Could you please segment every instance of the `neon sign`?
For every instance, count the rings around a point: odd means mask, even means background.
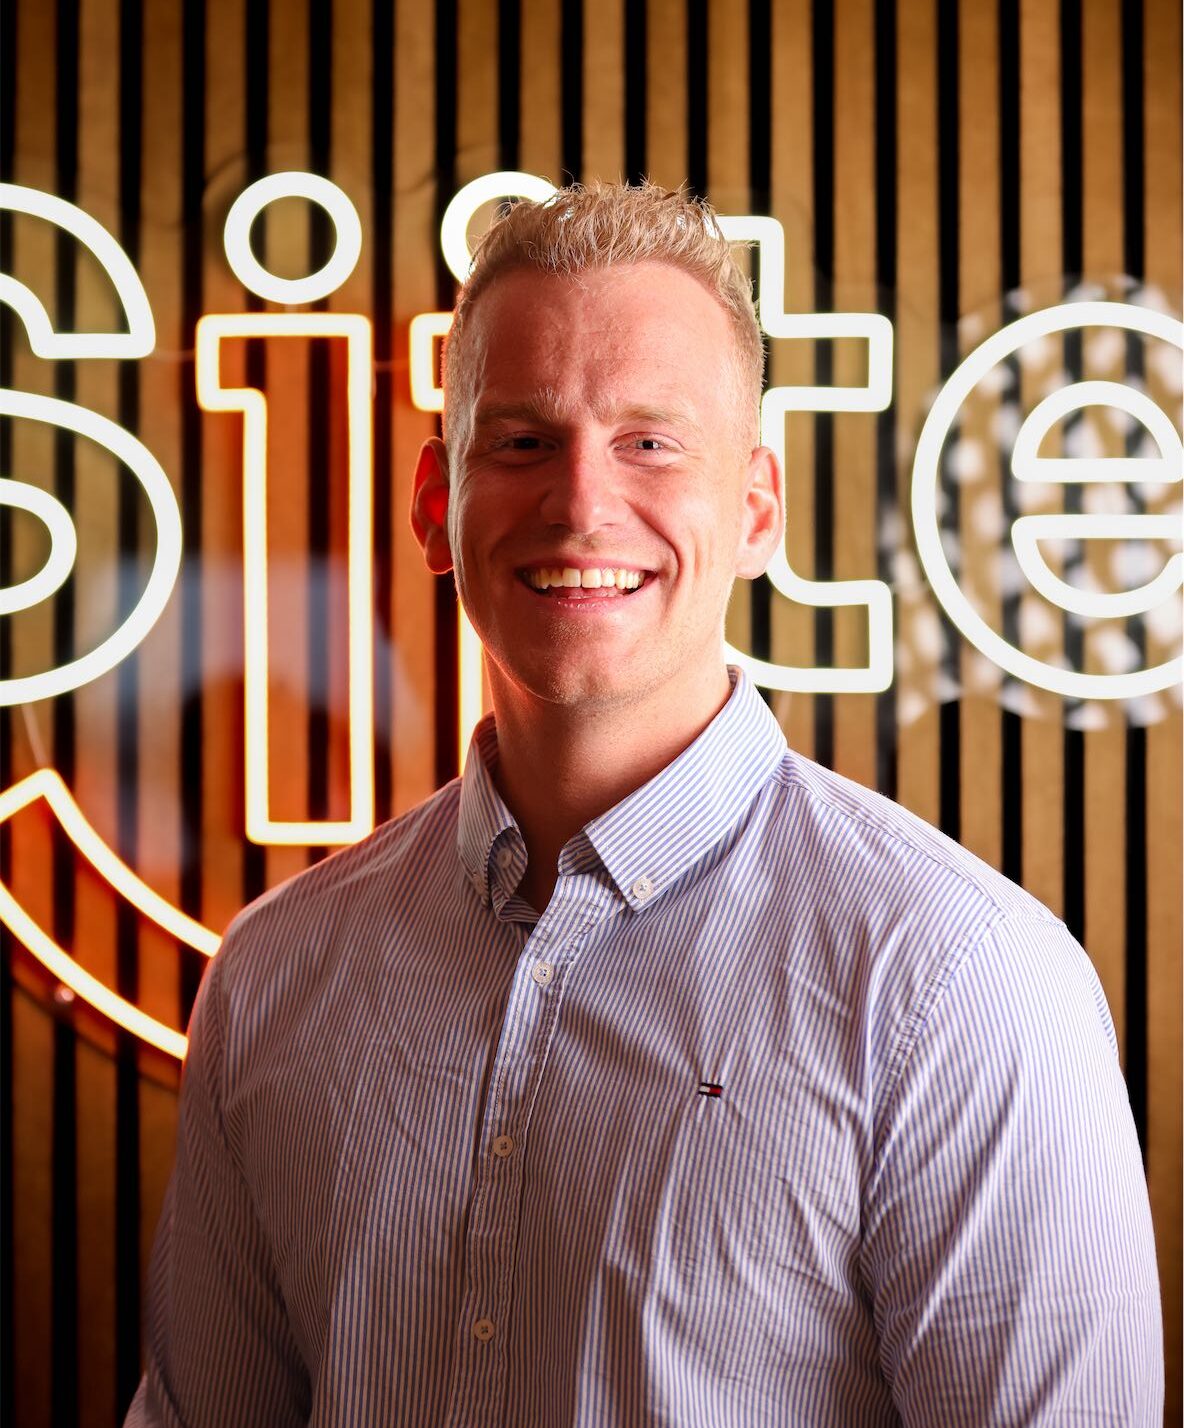
[[[326,313],[260,313],[205,316],[198,321],[196,336],[196,398],[204,410],[243,413],[244,664],[246,836],[255,843],[298,846],[348,844],[364,836],[374,827],[373,727],[372,488],[372,331],[370,321],[361,315]],[[347,344],[348,548],[347,552],[350,816],[342,821],[279,821],[270,814],[268,589],[267,578],[267,401],[257,389],[223,386],[218,367],[224,340],[279,336],[290,338],[343,338]],[[226,258],[242,282],[261,296],[284,302],[312,302],[327,296],[352,273],[361,249],[361,226],[352,204],[337,186],[309,174],[280,173],[251,184],[232,206],[224,228]],[[250,249],[250,224],[268,202],[299,195],[322,203],[333,220],[337,237],[336,249],[319,272],[302,279],[278,279],[259,264]]]
[[[264,845],[318,845],[354,842],[373,827],[372,344],[370,321],[360,313],[288,312],[210,314],[199,320],[195,340],[198,403],[207,411],[242,415],[246,837]],[[348,465],[348,672],[350,809],[345,820],[285,821],[271,816],[269,722],[267,402],[257,389],[224,384],[220,365],[225,343],[254,337],[339,340],[345,344]],[[939,601],[968,641],[1014,677],[1072,698],[1120,699],[1167,689],[1180,680],[1180,658],[1149,668],[1096,675],[1055,666],[1011,645],[985,621],[952,571],[942,537],[939,489],[944,446],[965,400],[1002,360],[1055,333],[1095,326],[1142,334],[1184,350],[1184,323],[1128,303],[1066,304],[1020,318],[972,351],[938,393],[917,442],[912,479],[912,517],[923,568]],[[1184,448],[1172,419],[1138,386],[1085,380],[1045,393],[1014,438],[1010,471],[1021,487],[1113,484],[1164,490],[1184,480]],[[251,184],[231,206],[223,233],[227,262],[246,288],[271,302],[289,306],[319,301],[341,286],[359,260],[363,234],[355,208],[339,187],[316,175],[283,172]],[[0,388],[0,413],[76,432],[111,452],[141,483],[155,522],[156,548],[145,589],[123,624],[94,650],[50,671],[0,682],[0,703],[13,705],[68,692],[108,672],[136,648],[160,615],[177,580],[182,548],[181,514],[165,471],[142,443],[119,425],[81,405]],[[868,346],[867,379],[857,387],[772,386],[761,399],[761,439],[784,463],[789,412],[882,412],[892,397],[893,330],[886,318],[874,312],[794,314],[784,311],[785,234],[776,219],[763,215],[731,215],[719,220],[727,238],[756,246],[762,330],[772,341],[858,339]],[[1051,541],[1179,541],[1179,515],[1045,512],[1018,516],[1008,533],[1015,560],[1030,588],[1058,609],[1081,619],[1121,618],[1159,609],[1184,585],[1184,554],[1172,553],[1153,577],[1120,590],[1085,589],[1055,574],[1041,547]],[[35,190],[0,183],[0,206],[53,223],[71,233],[94,254],[113,284],[128,330],[96,333],[56,332],[36,295],[11,275],[0,274],[0,299],[20,316],[35,355],[50,360],[141,358],[152,351],[156,335],[146,293],[127,256],[103,226],[74,205]],[[795,573],[782,546],[769,564],[769,582],[782,598],[818,608],[851,606],[868,611],[868,660],[863,668],[800,668],[759,659],[728,645],[727,654],[765,688],[819,692],[877,692],[893,681],[892,592],[880,579],[816,582]],[[0,823],[43,801],[82,855],[118,894],[185,946],[213,956],[219,936],[163,899],[118,858],[85,817],[57,773],[44,767],[0,794]],[[84,970],[0,883],[0,919],[63,984],[125,1028],[171,1055],[183,1056],[185,1037],[121,998]],[[296,196],[324,207],[336,231],[333,252],[319,272],[283,279],[259,264],[249,243],[252,224],[270,202]],[[26,482],[0,477],[0,502],[35,516],[49,533],[49,554],[35,574],[0,590],[0,616],[31,609],[63,586],[77,563],[77,537],[70,514],[54,495]],[[1154,450],[1152,456],[1041,457],[1041,442],[1056,423],[1091,407],[1112,407],[1143,429]],[[495,172],[464,186],[448,204],[440,230],[441,252],[458,281],[470,270],[469,226],[481,205],[505,197],[548,198],[555,188],[537,175]],[[410,399],[424,411],[442,411],[436,347],[452,322],[449,312],[414,316],[409,331]],[[462,609],[458,613],[460,758],[482,710],[482,650]]]

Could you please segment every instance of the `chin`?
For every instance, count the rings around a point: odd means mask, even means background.
[[[651,684],[644,676],[623,669],[619,661],[609,660],[589,650],[582,658],[575,652],[550,651],[533,660],[523,660],[519,651],[513,659],[499,661],[505,678],[520,690],[547,704],[587,710],[630,703],[641,697]]]

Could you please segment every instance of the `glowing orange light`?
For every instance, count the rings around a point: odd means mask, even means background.
[[[203,317],[197,324],[196,351],[197,399],[204,410],[243,413],[244,649],[246,835],[253,843],[278,845],[348,844],[361,838],[374,827],[372,652],[372,439],[371,418],[372,324],[359,314],[303,313],[220,314]],[[266,336],[346,338],[348,346],[347,404],[348,418],[348,632],[350,817],[340,821],[280,821],[270,816],[268,661],[267,518],[267,401],[256,389],[223,387],[218,367],[222,339]]]
[[[180,910],[146,884],[115,853],[85,817],[65,784],[55,770],[42,768],[0,793],[0,824],[43,797],[77,850],[121,897],[132,903],[140,913],[179,941],[210,957],[220,946],[220,936]],[[78,964],[32,917],[4,883],[0,881],[0,919],[37,959],[66,987],[127,1030],[165,1052],[182,1059],[188,1042],[182,1033],[153,1018],[117,994]]]

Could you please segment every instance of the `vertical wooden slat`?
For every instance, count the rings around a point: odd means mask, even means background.
[[[76,1051],[78,1283],[78,1374],[94,1390],[79,1398],[81,1421],[97,1425],[110,1420],[115,1397],[111,1326],[116,1322],[118,1270],[116,1251],[115,1038],[110,1024],[79,1009],[75,1020],[81,1031]],[[81,9],[79,73],[79,204],[117,237],[120,233],[118,76],[120,71],[119,26],[111,23],[110,8],[86,2]],[[74,512],[79,539],[76,652],[92,648],[119,624],[117,590],[120,556],[118,517],[120,486],[129,476],[111,455],[87,440],[76,442],[76,498]],[[80,736],[74,786],[77,799],[112,846],[117,846],[118,767],[116,762],[118,677],[114,672],[80,689],[75,696]],[[117,986],[118,935],[113,897],[101,879],[84,875],[75,881],[76,914],[73,956],[109,986]],[[123,327],[108,280],[88,257],[78,264],[77,326],[90,331]],[[76,364],[76,401],[112,419],[118,419],[116,362],[88,361]]]
[[[560,8],[551,0],[522,0],[520,45],[521,61],[519,164],[524,171],[541,175],[557,184],[562,178],[561,94],[560,90],[562,29]]]
[[[720,213],[746,213],[752,209],[748,187],[747,10],[712,2],[699,17],[700,25],[706,24],[706,95],[687,92],[687,106],[705,114],[707,154],[691,152],[693,146],[683,143],[687,159],[687,176],[694,182],[694,169],[706,161],[706,195]],[[740,649],[752,650],[750,589],[747,582],[737,582],[729,605],[726,623],[727,638]],[[661,80],[649,92],[649,110],[664,103],[664,86]],[[659,40],[651,33],[649,37],[651,56]]]
[[[584,99],[583,146],[584,176],[612,181],[625,177],[624,129],[625,111],[624,80],[624,7],[627,0],[616,0],[601,7],[585,0],[583,43],[583,95]]]
[[[240,843],[244,821],[242,774],[242,571],[241,426],[222,412],[202,417],[203,482],[201,591],[202,669],[210,672],[203,689],[203,914],[204,922],[220,931],[242,904]],[[206,313],[242,312],[246,295],[228,267],[222,247],[222,232],[228,208],[247,183],[245,156],[245,0],[217,0],[207,9],[207,56],[206,149],[208,184],[204,217],[206,237],[202,279]],[[243,372],[241,353],[228,353],[223,368],[224,383]]]
[[[53,982],[26,953],[16,948],[12,1008],[14,1182],[11,1191],[14,1242],[12,1271],[20,1312],[13,1321],[14,1393],[18,1421],[49,1422],[50,1408],[52,1252],[51,1248],[53,1015],[48,997]],[[56,13],[52,5],[22,11],[18,28],[15,181],[54,191]],[[44,891],[51,854],[46,821],[25,819],[12,836],[12,892],[27,905],[48,913]],[[40,296],[54,322],[54,247],[45,224],[22,220],[13,223],[12,272]],[[11,621],[12,674],[29,673],[46,667],[51,646],[48,603]],[[41,422],[12,423],[13,473],[51,489],[52,433]],[[44,760],[48,726],[45,703],[15,711],[12,776],[20,778]],[[12,380],[15,388],[48,394],[52,389],[51,365],[32,356],[22,329],[13,338]],[[32,573],[31,530],[16,521],[12,536],[14,576]]]
[[[960,356],[964,356],[999,325],[1000,268],[997,219],[999,198],[998,25],[994,7],[963,3],[959,12],[959,73],[961,166],[959,202]],[[995,867],[1002,865],[1001,738],[998,671],[964,639],[959,658],[962,693],[962,736],[960,750],[961,842]],[[964,405],[958,426],[960,519],[959,542],[963,584],[994,606],[990,618],[996,629],[1001,626],[996,533],[1002,525],[997,427],[998,406],[980,392]]]
[[[179,490],[181,458],[181,414],[177,400],[177,378],[182,353],[192,344],[193,334],[183,327],[177,239],[182,213],[178,157],[182,58],[179,9],[148,6],[145,10],[145,50],[143,116],[143,215],[139,269],[152,303],[157,335],[157,351],[138,366],[141,389],[140,437]],[[147,883],[176,904],[180,899],[180,731],[183,691],[180,662],[181,604],[178,590],[140,649],[142,690],[137,724],[140,755],[137,870]],[[179,1019],[179,958],[175,943],[143,922],[141,926],[140,1004],[154,1016],[172,1025]],[[144,533],[148,549],[156,537],[150,529]]]
[[[934,5],[916,3],[899,6],[897,35],[899,144],[897,325],[895,350],[897,422],[901,453],[900,504],[902,523],[897,560],[896,616],[897,640],[898,798],[903,805],[931,822],[936,822],[939,808],[937,691],[941,635],[935,604],[921,573],[908,532],[912,450],[938,383],[936,334],[938,329],[936,179],[936,15]]]
[[[459,0],[457,122],[457,185],[498,168],[497,125],[497,8],[483,0]]]
[[[52,1252],[51,1248],[53,1015],[47,998],[53,983],[19,946],[15,952],[12,1007],[14,1183],[11,1188],[14,1298],[20,1309],[12,1324],[14,1397],[18,1422],[50,1422]],[[22,9],[18,26],[15,181],[51,191],[55,189],[53,156],[56,142],[56,7],[46,4]],[[12,835],[12,893],[28,905],[46,914],[44,887],[51,855],[46,822],[26,819]],[[45,225],[30,220],[13,222],[12,271],[41,297],[54,321],[54,244]],[[13,422],[11,450],[13,473],[51,489],[52,435],[41,422]],[[28,673],[46,666],[50,644],[48,603],[11,621],[12,674]],[[45,756],[38,744],[31,747],[28,732],[47,725],[45,704],[14,711],[13,777],[22,777]],[[33,357],[22,329],[13,336],[12,382],[17,389],[51,393],[50,365]],[[12,536],[14,575],[31,574],[35,566],[28,552],[32,531],[15,521]]]
[[[811,6],[801,1],[772,8],[772,212],[785,231],[785,310],[797,313],[812,311],[814,294],[812,130],[814,78],[811,63]],[[786,552],[791,569],[808,579],[814,571],[814,421],[809,415],[789,414],[785,429]],[[814,620],[812,610],[774,594],[771,612],[772,658],[788,666],[811,667],[814,654]],[[770,344],[768,385],[809,385],[813,380],[813,342],[777,341]],[[809,757],[813,753],[813,699],[810,695],[777,693],[772,705],[792,747]]]
[[[655,182],[672,189],[687,181],[687,5],[680,0],[648,0],[648,12],[646,144],[648,175]]]
[[[267,461],[268,482],[269,718],[271,812],[274,818],[297,820],[308,817],[308,778],[307,713],[310,685],[308,630],[312,615],[306,517],[310,484],[308,437],[310,343],[301,339],[281,338],[266,341],[266,391],[269,413]],[[273,8],[269,33],[267,170],[309,168],[309,0],[295,0]],[[310,217],[306,203],[292,199],[269,207],[261,259],[267,269],[282,276],[303,276],[311,270]],[[304,848],[267,847],[267,882],[271,885],[302,870],[309,858]],[[242,489],[241,457],[228,476]],[[228,420],[233,429],[241,428],[237,414]]]
[[[1059,80],[1059,40],[1056,11],[1026,0],[1021,6],[1021,266],[1023,283],[1035,307],[1058,301],[1061,279]],[[1009,797],[1023,796],[1023,886],[1059,915],[1063,908],[1063,834],[1062,811],[1063,765],[1062,698],[1026,685],[1016,691],[1026,716],[1022,732],[1024,778],[1022,791],[1011,791]],[[1019,624],[1025,647],[1037,649],[1052,618],[1044,601],[1035,595],[1023,599]],[[1030,380],[1021,383],[1021,410],[1026,413],[1036,401]],[[1049,455],[1057,436],[1049,434]]]
[[[1182,1266],[1184,1257],[1181,1229],[1181,948],[1184,943],[1181,910],[1182,827],[1180,791],[1184,784],[1178,690],[1175,706],[1165,700],[1165,717],[1147,728],[1147,785],[1145,830],[1147,849],[1147,1007],[1148,1115],[1147,1168],[1150,1198],[1156,1229],[1166,1352],[1165,1425],[1181,1421]],[[1182,262],[1180,213],[1182,209],[1181,100],[1181,11],[1171,0],[1144,0],[1143,54],[1131,57],[1142,69],[1145,98],[1141,127],[1144,162],[1144,278],[1173,305],[1179,304]],[[1147,661],[1156,662],[1171,657],[1172,649],[1148,630]],[[1172,353],[1171,369],[1179,381],[1179,355]],[[1177,392],[1158,394],[1179,401]]]
[[[434,41],[429,12],[413,0],[398,0],[395,46],[395,117],[394,292],[398,315],[394,337],[395,365],[392,476],[394,484],[390,535],[394,566],[393,604],[388,616],[393,652],[393,802],[401,812],[426,796],[433,788],[434,707],[437,695],[433,659],[433,588],[408,520],[415,459],[422,441],[436,429],[436,419],[411,407],[407,371],[407,332],[411,316],[436,309],[434,276],[438,237],[432,217],[435,200],[432,147],[425,140],[425,127],[435,108]]]
[[[1128,833],[1124,821],[1126,712],[1120,703],[1110,702],[1094,708],[1085,736],[1085,944],[1098,971],[1114,1019],[1120,1046],[1125,1047],[1125,904],[1128,897],[1143,897],[1142,889],[1126,889],[1123,850]],[[1083,7],[1083,115],[1084,181],[1083,248],[1085,277],[1107,287],[1123,263],[1121,39],[1120,10],[1118,3],[1093,3]],[[1114,639],[1124,639],[1123,622],[1105,621],[1085,635],[1086,668],[1103,674],[1114,669],[1106,654]],[[1128,376],[1123,345],[1105,344],[1118,357],[1101,370],[1092,357],[1099,343],[1087,341],[1085,376],[1123,382]],[[1108,456],[1123,456],[1123,443],[1110,422],[1098,422],[1087,412],[1085,426]],[[1087,565],[1103,590],[1113,586],[1107,542],[1098,542],[1085,552]],[[1102,488],[1085,491],[1085,509],[1100,508],[1109,492]]]
[[[875,310],[874,43],[874,8],[872,0],[838,0],[835,9],[835,310],[866,311]],[[835,419],[834,450],[835,515],[834,572],[838,580],[874,578],[876,571],[876,515],[875,418],[870,414],[843,414]],[[866,695],[841,695],[835,698],[835,768],[870,787],[876,783],[875,701]],[[866,613],[846,611],[835,616],[835,659],[841,667],[857,667],[866,660],[868,649]],[[852,387],[866,380],[866,344],[847,340],[834,345],[835,384]]]

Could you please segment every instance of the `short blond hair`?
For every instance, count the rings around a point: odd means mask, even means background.
[[[749,278],[737,264],[711,205],[688,195],[684,189],[672,191],[647,181],[637,186],[595,181],[560,189],[544,202],[520,200],[494,221],[476,248],[471,273],[458,294],[451,329],[444,345],[444,432],[447,445],[464,447],[474,397],[466,333],[469,314],[480,295],[501,273],[524,268],[555,276],[576,276],[584,272],[647,262],[663,263],[680,269],[696,279],[721,303],[732,325],[739,428],[750,447],[756,444],[765,355]],[[458,422],[458,407],[465,413]]]

